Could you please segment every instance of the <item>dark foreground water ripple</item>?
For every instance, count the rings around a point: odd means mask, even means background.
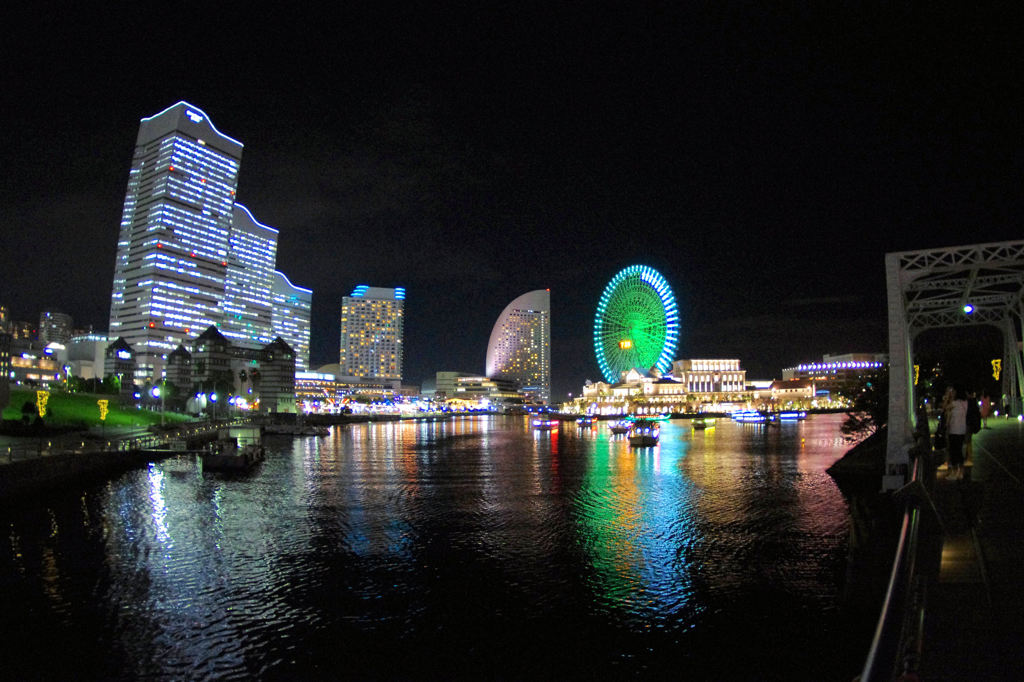
[[[726,422],[701,433],[682,420],[665,425],[659,447],[635,450],[600,427],[536,433],[521,419],[496,417],[335,427],[328,438],[268,438],[269,458],[256,471],[242,475],[203,474],[191,459],[168,460],[79,491],[56,494],[0,512],[7,538],[0,553],[0,617],[8,676],[58,679],[628,679],[851,680],[871,634],[869,621],[843,598],[850,521],[846,502],[824,471],[847,447],[838,436],[838,417],[821,416],[775,428]]]

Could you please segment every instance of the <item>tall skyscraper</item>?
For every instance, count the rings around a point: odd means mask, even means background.
[[[518,297],[505,307],[492,329],[486,356],[486,376],[491,379],[502,379],[514,381],[518,385],[520,392],[542,403],[549,403],[551,398],[550,377],[550,290],[533,290]]]
[[[339,363],[344,376],[378,380],[399,384],[402,377],[403,345],[404,288],[383,288],[361,285],[356,287],[351,295],[343,298],[341,313],[341,331]]]
[[[252,348],[261,348],[272,341],[275,335],[272,328],[272,290],[274,286],[278,231],[257,221],[248,209],[236,202],[233,207],[223,304],[224,317],[220,329],[221,333],[235,345]]]
[[[233,209],[243,145],[218,131],[203,110],[181,101],[158,114],[141,120],[128,182],[117,247],[110,318],[110,339],[122,337],[134,348],[139,375],[148,376],[163,365],[163,357],[184,341],[198,336],[212,324],[220,324],[224,318],[225,291],[231,247]]]
[[[295,353],[297,371],[309,371],[309,361],[312,291],[295,285],[281,272],[275,271],[271,293],[272,305],[272,326],[275,336],[279,336],[288,343]]]

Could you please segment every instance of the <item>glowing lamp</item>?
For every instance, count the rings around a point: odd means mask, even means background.
[[[973,313],[975,309],[973,305],[969,303],[968,303],[963,306],[963,312],[968,315],[972,314]]]

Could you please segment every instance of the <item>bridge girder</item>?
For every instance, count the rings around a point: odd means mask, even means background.
[[[915,423],[913,373],[913,340],[926,329],[991,324],[1001,329],[1004,336],[1004,393],[1010,397],[1012,409],[1020,413],[1024,372],[1019,335],[1024,334],[1024,240],[885,254],[889,319],[890,392],[888,427],[887,460],[883,489],[896,489],[905,482]],[[964,312],[967,303],[974,307],[971,313]]]

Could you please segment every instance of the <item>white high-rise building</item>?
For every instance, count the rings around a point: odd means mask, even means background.
[[[551,395],[550,362],[550,291],[545,289],[532,291],[518,297],[506,306],[493,327],[486,353],[486,376],[491,379],[502,379],[514,381],[521,393],[541,403],[549,403]]]
[[[288,343],[295,353],[297,371],[308,371],[309,366],[311,312],[312,291],[295,285],[281,272],[275,271],[271,294],[272,302],[272,323],[273,333]]]
[[[379,380],[399,385],[402,377],[404,312],[405,289],[372,287],[361,285],[356,287],[351,295],[343,298],[340,321],[341,335],[340,342],[339,363],[343,376]]]
[[[128,182],[117,247],[110,317],[110,339],[122,337],[134,348],[139,377],[147,377],[163,366],[163,358],[181,343],[196,337],[211,325],[223,323],[226,280],[229,264],[234,203],[243,145],[218,131],[203,110],[181,101],[158,114],[141,120]]]
[[[271,342],[275,336],[272,326],[272,290],[274,286],[278,231],[257,221],[248,209],[237,203],[233,206],[233,216],[229,241],[228,262],[223,304],[224,317],[220,329],[221,333],[235,345],[252,348],[261,348]]]

